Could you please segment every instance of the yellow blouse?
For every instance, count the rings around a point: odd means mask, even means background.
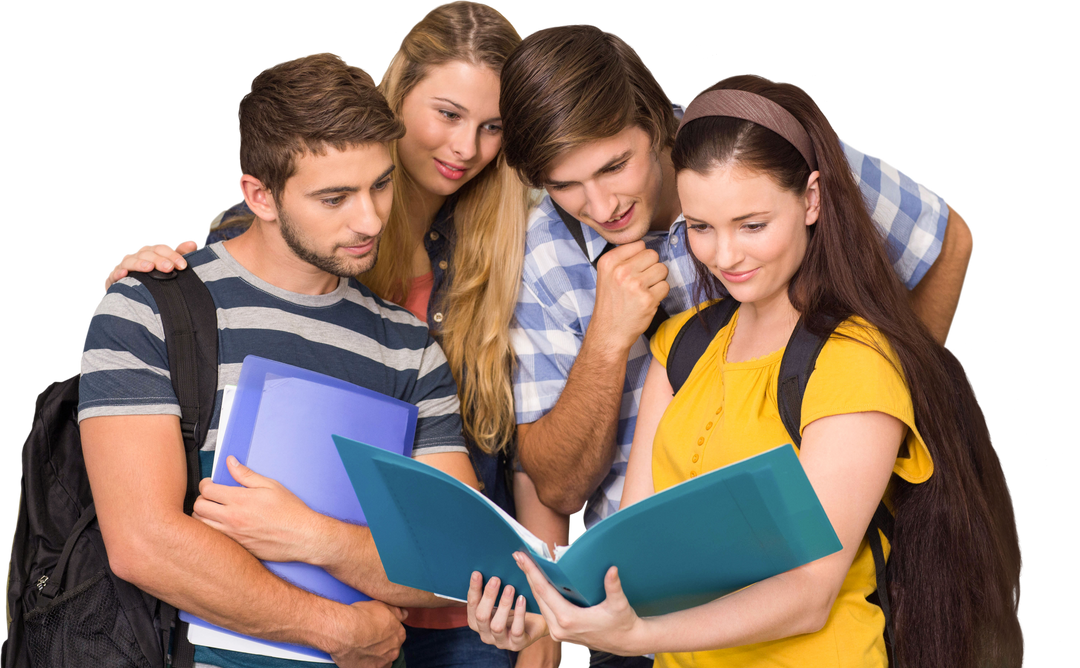
[[[783,348],[753,361],[726,363],[727,349],[739,318],[737,310],[730,323],[717,334],[663,415],[653,444],[652,469],[654,488],[658,492],[689,478],[792,441],[779,416],[776,399],[778,377]],[[933,473],[933,462],[915,427],[912,402],[894,353],[882,334],[860,319],[854,318],[842,323],[836,332],[856,340],[832,336],[823,347],[804,394],[800,431],[813,421],[830,415],[876,411],[896,417],[910,428],[893,469],[896,475],[911,483],[923,483]],[[656,666],[886,666],[887,660],[883,638],[884,618],[879,607],[865,600],[876,588],[873,558],[864,538],[823,630],[815,633],[723,650],[656,655]],[[655,359],[666,367],[668,351],[681,326],[697,312],[692,309],[666,321],[650,343]]]

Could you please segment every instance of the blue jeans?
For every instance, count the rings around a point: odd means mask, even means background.
[[[625,657],[595,650],[590,650],[590,668],[651,668],[654,660],[643,656]]]
[[[455,628],[446,630],[416,628],[406,625],[406,639],[402,649],[407,668],[511,668],[514,664],[514,653],[483,643],[478,634],[468,627]]]

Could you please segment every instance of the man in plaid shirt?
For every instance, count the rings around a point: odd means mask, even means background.
[[[550,513],[550,540],[566,541],[566,517],[586,505],[587,528],[618,510],[642,386],[651,360],[647,338],[663,318],[694,306],[691,265],[670,156],[678,113],[634,51],[618,38],[590,26],[569,26],[540,31],[526,38],[503,67],[501,102],[505,158],[530,184],[547,192],[529,218],[523,279],[511,335],[516,357],[514,395],[518,425],[518,454],[522,470],[514,481],[520,495],[536,495]],[[970,232],[942,199],[888,165],[844,145],[844,151],[900,278],[909,287],[914,308],[938,340],[944,342],[958,301],[971,248]],[[607,665],[622,665],[620,657],[593,657]]]

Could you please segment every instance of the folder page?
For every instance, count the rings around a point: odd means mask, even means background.
[[[655,615],[696,606],[839,550],[841,546],[791,446],[785,445],[677,485],[610,516],[583,534],[553,562],[534,553],[534,560],[552,584],[569,600],[586,607],[604,600],[603,578],[609,566],[617,565],[627,598],[640,616]],[[524,541],[486,504],[477,502],[463,484],[432,468],[337,436],[333,437],[357,494],[367,510],[372,533],[391,581],[448,596],[465,598],[471,570],[479,570],[486,577],[497,576],[526,596],[528,610],[538,611],[526,581],[510,555],[525,548]]]
[[[510,556],[516,551],[526,552],[545,562],[542,540],[535,549],[484,497],[454,478],[430,466],[336,435],[334,439],[357,496],[363,506],[387,576],[393,582],[450,598],[466,599],[470,574],[475,570],[487,577],[497,575],[523,593],[528,591],[527,581]]]

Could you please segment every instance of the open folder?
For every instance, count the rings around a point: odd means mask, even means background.
[[[453,598],[466,599],[471,572],[480,571],[486,578],[497,576],[526,597],[528,611],[539,612],[526,579],[511,557],[514,550],[530,553],[549,581],[569,600],[581,606],[597,605],[605,599],[604,576],[611,565],[617,566],[625,594],[639,616],[650,616],[690,608],[840,550],[841,545],[790,444],[696,477],[650,497],[601,521],[553,558],[536,538],[499,512],[484,496],[435,468],[335,434],[334,440],[361,504],[390,581]]]
[[[333,377],[250,355],[244,360],[227,423],[221,418],[225,431],[213,477],[214,482],[239,487],[223,462],[230,454],[259,474],[277,480],[314,510],[349,523],[366,524],[365,515],[333,442],[331,434],[344,434],[406,459],[411,455],[418,409],[413,405]],[[193,643],[286,658],[330,661],[330,656],[311,648],[259,640],[233,642],[241,636],[182,611],[181,618],[191,624],[189,635]],[[347,604],[370,598],[332,577],[322,569],[306,563],[264,562],[267,568],[279,576],[311,592]]]

